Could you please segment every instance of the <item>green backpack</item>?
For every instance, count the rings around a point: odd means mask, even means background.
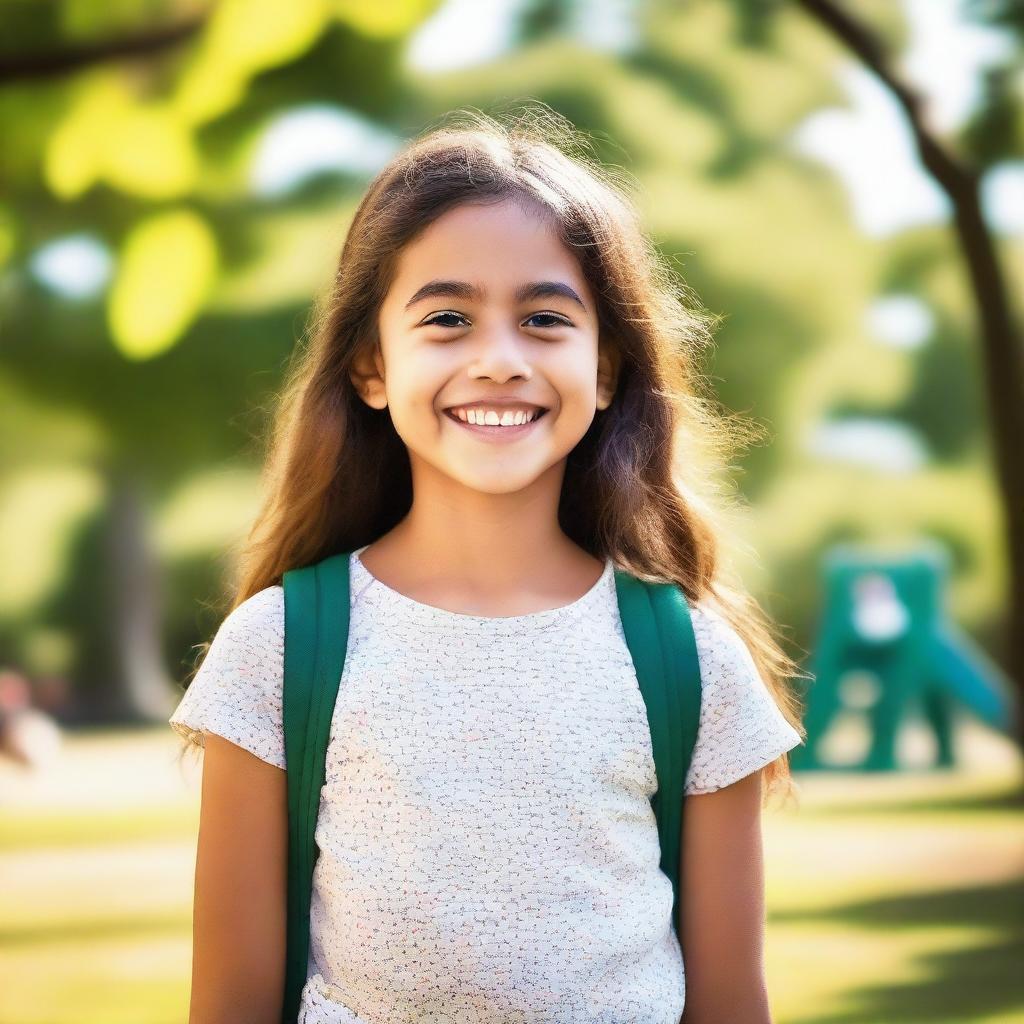
[[[288,869],[286,973],[282,1023],[295,1024],[308,967],[312,878],[318,851],[314,838],[321,789],[326,779],[326,750],[346,652],[349,626],[349,562],[350,550],[284,573],[285,625],[283,720],[288,796]],[[683,819],[683,789],[698,729],[701,692],[698,656],[687,600],[677,585],[648,583],[616,568],[615,583],[623,630],[646,706],[658,784],[651,801],[656,818],[661,852],[660,867],[673,884],[672,925],[678,929],[679,887],[678,873]]]

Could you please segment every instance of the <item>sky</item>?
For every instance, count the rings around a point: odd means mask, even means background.
[[[855,221],[868,236],[882,237],[912,226],[947,220],[950,212],[947,198],[922,168],[903,112],[875,76],[851,59],[837,69],[838,79],[848,98],[847,107],[822,109],[809,117],[797,130],[792,140],[797,149],[826,163],[845,184]],[[898,70],[926,96],[925,120],[939,135],[948,134],[960,126],[978,103],[980,71],[1012,50],[1009,37],[959,19],[960,0],[903,0],[911,40]],[[1000,166],[985,176],[982,199],[987,219],[997,233],[1024,234],[1024,160]]]

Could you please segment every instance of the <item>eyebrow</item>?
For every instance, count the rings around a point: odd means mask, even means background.
[[[406,304],[405,309],[409,309],[415,304],[427,298],[450,297],[468,301],[481,301],[485,291],[471,282],[437,279],[429,282],[417,290]],[[561,297],[577,303],[585,312],[588,308],[574,289],[567,284],[555,281],[537,281],[521,285],[514,294],[514,300],[518,303],[549,297]]]

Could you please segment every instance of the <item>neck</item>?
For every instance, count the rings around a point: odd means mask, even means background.
[[[420,474],[415,486],[412,506],[404,519],[367,549],[366,565],[381,578],[386,574],[402,580],[410,589],[435,585],[433,581],[446,581],[441,585],[466,594],[485,596],[518,593],[550,594],[557,598],[578,596],[594,583],[605,566],[570,539],[557,523],[563,467],[557,472],[540,477],[526,489],[506,494],[486,493],[455,485],[446,477],[443,486],[434,486]]]

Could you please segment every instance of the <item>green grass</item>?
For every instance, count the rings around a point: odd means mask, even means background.
[[[930,780],[909,776],[865,781],[862,793],[835,797],[826,780],[817,781],[800,810],[780,812],[766,817],[766,862],[769,907],[767,968],[776,1024],[1008,1024],[1024,1019],[1024,987],[1020,982],[1024,949],[1024,823],[1016,778]]]
[[[768,912],[767,970],[775,1024],[1010,1024],[1024,1019],[1024,990],[1019,979],[1024,955],[1024,829],[1016,776],[975,778],[952,774],[928,779],[917,775],[858,780],[797,776],[803,790],[799,806],[766,810],[764,818]],[[99,811],[0,808],[0,1024],[180,1024],[187,1019],[191,950],[191,910],[198,790],[133,809],[111,805]],[[168,750],[166,738],[154,734],[153,760],[158,766]]]
[[[69,811],[58,814],[35,810],[1,812],[0,819],[4,828],[0,832],[0,853],[24,851],[36,848],[67,848],[71,850],[84,845],[99,845],[137,841],[182,840],[194,832],[198,821],[195,807],[191,802],[139,810],[99,812]]]

